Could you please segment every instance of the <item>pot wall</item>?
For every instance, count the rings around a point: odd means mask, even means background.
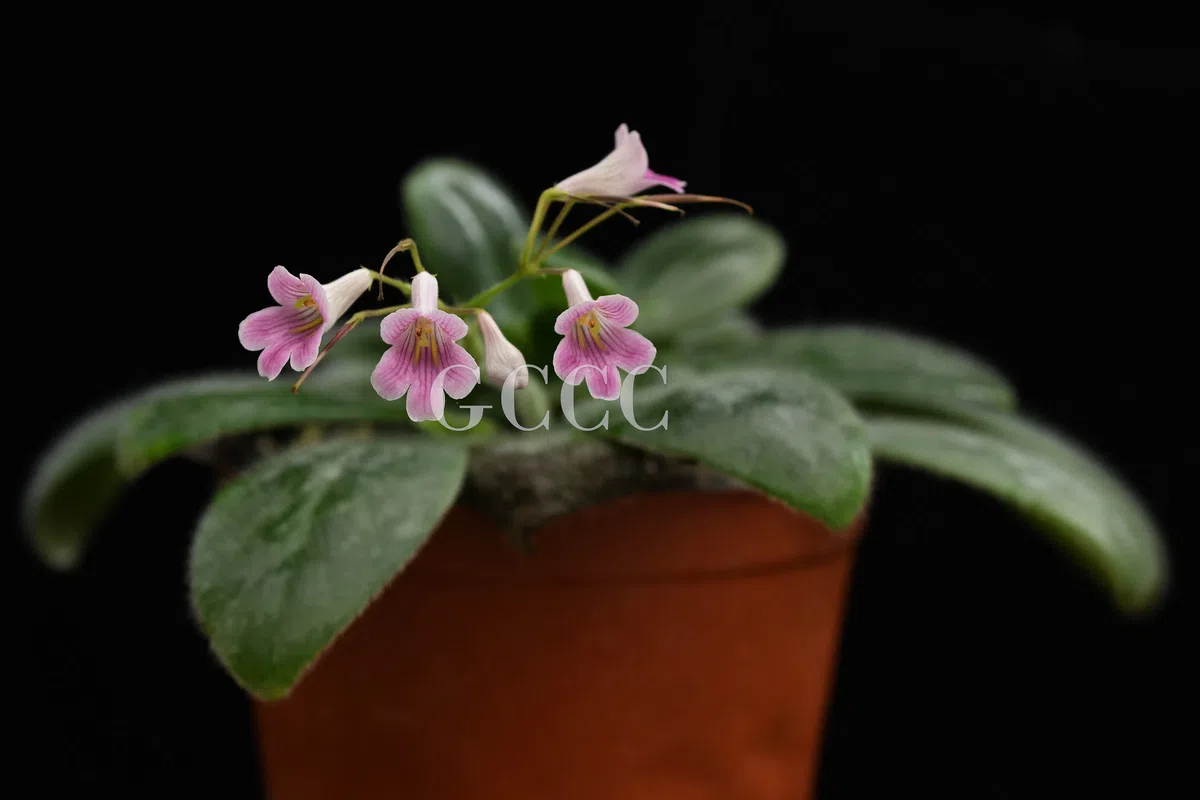
[[[857,530],[836,536],[811,520],[750,492],[641,495],[556,519],[540,531],[532,554],[521,553],[485,519],[460,508],[451,512],[422,552],[314,666],[286,700],[257,706],[263,767],[270,797],[276,800],[399,798],[422,800],[677,800],[707,798],[804,798],[811,790]]]

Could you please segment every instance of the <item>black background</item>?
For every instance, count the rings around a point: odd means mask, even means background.
[[[783,280],[755,309],[768,322],[875,320],[956,342],[996,363],[1017,384],[1025,411],[1089,443],[1137,487],[1167,534],[1173,563],[1171,593],[1154,619],[1125,621],[1052,545],[999,503],[951,483],[891,468],[882,473],[854,582],[819,787],[825,799],[909,792],[928,797],[1159,796],[1183,776],[1183,743],[1192,721],[1185,678],[1195,674],[1182,629],[1195,561],[1182,496],[1195,476],[1196,442],[1187,390],[1194,361],[1190,290],[1196,268],[1196,131],[1187,126],[1200,98],[1200,58],[1193,24],[1143,5],[1104,12],[1090,6],[779,4],[697,2],[675,8],[651,4],[554,6],[523,22],[448,4],[437,17],[411,12],[338,23],[291,9],[267,20],[194,9],[171,19],[113,13],[36,27],[58,55],[31,59],[13,91],[22,111],[9,121],[24,143],[10,154],[34,179],[18,192],[33,252],[8,270],[20,288],[7,354],[11,401],[23,407],[12,443],[22,476],[53,434],[95,403],[170,374],[254,363],[233,335],[238,321],[265,301],[263,278],[276,263],[326,279],[378,259],[406,232],[397,208],[397,182],[423,156],[452,153],[488,165],[531,205],[541,189],[603,156],[620,121],[642,132],[656,170],[688,179],[691,190],[740,198],[786,234],[790,257]],[[218,668],[188,616],[183,574],[190,527],[212,490],[202,468],[173,462],[144,478],[111,517],[78,575],[48,573],[10,536],[14,627],[5,649],[17,667],[18,777],[27,768],[43,794],[70,787],[172,796],[258,796],[256,753],[245,697]],[[647,213],[639,230],[612,222],[587,243],[611,257],[666,219]]]

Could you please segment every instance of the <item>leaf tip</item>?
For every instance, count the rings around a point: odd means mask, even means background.
[[[40,561],[47,567],[59,573],[70,573],[77,569],[82,559],[82,548],[77,543],[87,537],[79,534],[68,536],[43,532],[34,532],[31,537],[33,549]]]

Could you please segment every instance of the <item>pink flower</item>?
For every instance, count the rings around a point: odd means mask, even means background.
[[[463,319],[438,309],[438,286],[436,278],[427,272],[418,272],[412,282],[413,308],[401,309],[385,317],[381,324],[381,337],[390,347],[380,360],[371,376],[372,385],[380,396],[387,400],[396,400],[408,393],[406,408],[409,417],[414,421],[440,420],[444,414],[445,394],[457,400],[465,397],[479,381],[480,372],[475,359],[457,341],[467,334],[468,328]]]
[[[630,132],[627,125],[622,123],[615,133],[615,147],[611,153],[598,163],[559,182],[555,187],[565,192],[576,195],[614,197],[629,197],[656,185],[662,185],[676,192],[682,192],[686,185],[685,181],[656,173],[649,169],[648,155],[638,132]]]
[[[580,273],[572,269],[563,273],[563,284],[570,307],[559,315],[555,324],[555,332],[564,336],[554,354],[553,363],[556,374],[568,384],[575,385],[586,379],[589,392],[595,399],[610,400],[620,397],[621,383],[618,367],[628,372],[651,364],[656,356],[656,348],[646,337],[626,328],[637,319],[638,305],[623,295],[609,295],[593,300]]]
[[[316,360],[322,336],[371,285],[372,277],[366,269],[357,269],[323,286],[307,273],[296,277],[283,266],[276,266],[268,277],[268,290],[278,305],[249,314],[239,325],[239,341],[248,351],[262,350],[257,363],[259,374],[274,381],[290,358],[292,369],[302,372]]]

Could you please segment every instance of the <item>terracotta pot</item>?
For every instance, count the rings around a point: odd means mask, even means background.
[[[697,798],[806,798],[811,791],[858,524],[849,534],[833,535],[816,522],[749,492],[640,495],[560,517],[540,530],[533,553],[522,553],[480,516],[456,508],[417,558],[342,636],[285,700],[257,706],[265,781],[272,800],[391,798],[422,800],[678,800]]]

